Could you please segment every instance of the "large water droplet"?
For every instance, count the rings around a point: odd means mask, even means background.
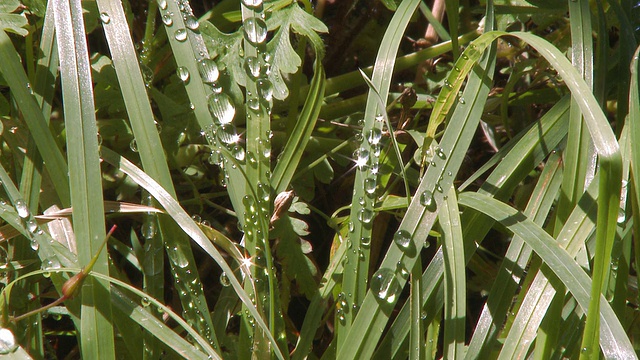
[[[369,151],[363,148],[359,148],[354,151],[353,156],[355,160],[356,166],[357,166],[359,170],[364,170],[366,167],[368,163],[369,157]]]
[[[144,307],[148,307],[151,303],[149,298],[147,297],[143,297],[141,300],[141,305]]]
[[[398,230],[394,235],[394,241],[401,249],[405,249],[408,248],[411,243],[411,235],[408,231],[404,230]]]
[[[380,129],[376,128],[371,128],[367,133],[367,138],[368,142],[372,145],[378,145],[380,141],[382,136],[382,132]]]
[[[420,196],[419,200],[421,204],[429,210],[431,211],[435,210],[436,207],[436,203],[432,192],[428,190],[425,190]]]
[[[104,12],[100,13],[100,19],[103,24],[108,24],[110,21],[110,17],[107,12]]]
[[[159,0],[158,3],[159,6],[161,10],[165,10],[167,9],[167,5],[168,5],[166,0]]]
[[[0,354],[7,354],[11,353],[17,349],[18,344],[13,333],[9,329],[5,328],[0,328]]]
[[[265,22],[261,19],[256,17],[251,17],[253,18],[246,19],[243,25],[244,30],[246,39],[252,44],[255,45],[259,44],[265,41],[267,34],[267,27]]]
[[[190,75],[189,71],[186,67],[182,66],[179,66],[176,71],[177,75],[183,83],[187,83],[189,81]]]
[[[219,76],[219,70],[217,65],[215,61],[211,59],[202,59],[199,64],[199,69],[203,82],[210,84],[214,83],[218,80]]]
[[[175,31],[174,36],[176,40],[182,42],[186,40],[187,38],[187,34],[186,29],[182,28]]]
[[[273,94],[273,88],[271,82],[265,77],[261,77],[256,83],[258,94],[261,98],[268,102],[272,100]]]
[[[30,247],[33,249],[31,250],[37,251],[39,248],[39,244],[35,239],[31,241],[30,242]]]
[[[199,23],[195,16],[191,15],[185,15],[183,18],[185,25],[187,28],[193,31],[196,31],[199,27]]]
[[[231,102],[230,97],[223,93],[212,93],[208,98],[208,107],[210,112],[213,117],[217,119],[220,124],[229,124],[233,119],[235,115],[235,109]]]
[[[246,154],[244,149],[243,147],[239,145],[234,145],[231,150],[231,154],[239,161],[244,161],[245,159]]]
[[[358,214],[358,218],[362,223],[367,224],[371,223],[373,219],[375,214],[372,210],[368,209],[364,208],[366,209],[361,209]]]
[[[261,67],[260,62],[257,57],[253,56],[247,56],[245,59],[245,69],[247,73],[251,78],[255,79],[259,77],[260,75]]]
[[[365,192],[369,195],[375,195],[377,184],[377,182],[375,177],[369,177],[371,178],[366,178],[364,182],[364,186]]]
[[[446,160],[446,155],[443,149],[439,147],[436,149],[436,153],[438,157],[444,160],[445,158]]]
[[[387,268],[382,268],[374,273],[370,283],[370,286],[375,296],[379,299],[390,304],[394,302],[400,289],[400,287],[396,278],[394,271]]]
[[[24,219],[28,217],[29,217],[30,213],[26,203],[24,200],[19,199],[15,201],[15,208],[18,214],[18,216]]]

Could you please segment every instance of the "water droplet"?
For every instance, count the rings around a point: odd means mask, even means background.
[[[371,280],[370,286],[375,296],[379,299],[390,304],[395,302],[398,293],[400,289],[400,287],[396,278],[394,271],[387,268],[382,268],[375,272]]]
[[[159,6],[161,10],[166,10],[167,8],[167,1],[165,0],[159,0],[158,3]]]
[[[177,75],[183,83],[187,83],[190,77],[190,75],[189,71],[186,67],[182,66],[179,66],[176,71]]]
[[[353,232],[355,230],[355,226],[353,222],[349,222],[348,224],[348,228],[349,232]]]
[[[247,105],[250,109],[258,111],[260,107],[260,103],[258,99],[254,97],[247,99]]]
[[[453,87],[451,83],[450,83],[448,79],[447,78],[444,82],[444,86],[448,88],[448,89],[452,89]]]
[[[619,224],[623,224],[626,220],[626,214],[624,210],[625,209],[619,209],[618,213],[617,222]]]
[[[372,145],[378,145],[382,137],[382,132],[380,129],[376,128],[371,128],[367,133],[367,138],[368,142]]]
[[[462,57],[464,60],[468,60],[470,58],[465,54],[463,54]]]
[[[378,143],[379,144],[372,145],[371,148],[373,156],[378,157],[380,156],[382,148],[382,145]]]
[[[5,328],[0,328],[0,354],[8,354],[14,352],[18,348],[18,344],[13,333],[9,329]]]
[[[145,297],[144,296],[141,300],[141,305],[144,307],[148,307],[150,305],[150,301],[149,298]]]
[[[360,148],[355,150],[353,154],[353,158],[355,159],[356,166],[357,166],[359,170],[364,170],[366,167],[369,160],[369,151],[363,148]]]
[[[446,159],[446,155],[443,149],[439,147],[436,149],[436,153],[438,157],[444,160]]]
[[[411,243],[411,235],[408,231],[404,230],[398,230],[394,235],[394,241],[401,249],[405,249],[408,248]]]
[[[224,272],[223,271],[219,278],[222,286],[227,287],[231,285],[231,283],[226,273]]]
[[[137,143],[135,139],[132,139],[130,142],[129,146],[132,152],[138,152]]]
[[[370,195],[375,195],[377,184],[376,178],[374,177],[369,177],[371,178],[366,178],[364,182],[364,188],[366,193]]]
[[[38,231],[38,226],[36,221],[32,218],[33,219],[29,219],[26,223],[27,230],[31,233],[36,233],[37,229]]]
[[[185,15],[183,18],[185,25],[187,28],[193,31],[196,31],[199,27],[199,23],[195,16],[191,15]]]
[[[383,122],[384,120],[384,115],[380,113],[375,116],[375,121],[379,122]]]
[[[28,81],[26,84],[26,87],[29,93],[32,94],[34,93],[30,83]],[[12,129],[13,131],[13,128]]]
[[[42,266],[41,266],[43,270],[53,270],[60,269],[61,265],[59,261],[55,258],[48,258],[43,261]]]
[[[173,23],[172,17],[167,13],[167,14],[162,15],[162,22],[167,26],[171,26]]]
[[[144,238],[148,240],[153,239],[157,232],[157,227],[156,223],[153,219],[149,219],[144,222],[141,229],[141,233]]]
[[[375,214],[372,210],[368,209],[364,208],[366,209],[361,209],[358,213],[358,218],[362,223],[367,224],[371,223],[373,219]]]
[[[433,193],[429,190],[425,190],[420,196],[420,204],[424,206],[427,210],[434,211],[436,207],[436,203],[433,197]]]
[[[39,244],[35,239],[31,241],[30,242],[30,247],[33,249],[31,250],[37,251],[39,248]]]
[[[182,42],[186,40],[187,38],[187,34],[186,29],[182,28],[175,31],[174,36],[176,40]]]
[[[239,161],[241,162],[245,160],[245,155],[246,155],[245,151],[243,147],[239,145],[236,145],[232,147],[231,152],[234,157],[235,158]]]
[[[396,264],[396,270],[401,276],[402,277],[406,279],[409,275],[409,272],[401,261],[398,261]]]
[[[464,98],[462,97],[460,97],[459,100],[458,100],[460,104],[465,104],[466,102]]]
[[[263,4],[263,0],[242,0],[243,4],[247,7],[258,7]]]
[[[30,213],[26,203],[24,200],[19,199],[15,201],[15,208],[17,212],[19,217],[24,219],[28,217],[29,217]]]
[[[255,45],[262,43],[265,41],[267,34],[267,27],[265,22],[261,19],[256,17],[252,17],[245,20],[243,24],[246,39],[252,44]]]
[[[201,75],[203,82],[209,84],[214,83],[218,80],[219,74],[219,70],[217,65],[215,61],[211,59],[205,58],[200,61],[199,66],[199,71]]]
[[[367,248],[370,246],[371,242],[371,238],[369,237],[362,237],[360,241],[360,243],[362,247]]]
[[[249,56],[245,58],[245,69],[248,75],[253,79],[257,79],[260,75],[261,67],[260,62],[257,57],[253,56]]]
[[[102,12],[101,14],[100,12],[100,20],[101,20],[103,24],[108,24],[110,21],[110,17],[106,12]]]
[[[266,77],[262,77],[260,78],[259,78],[256,84],[259,96],[266,101],[269,102],[272,100],[273,94],[273,88],[271,82]]]
[[[210,112],[213,117],[217,119],[219,123],[223,125],[231,123],[235,115],[235,109],[230,99],[226,94],[222,93],[214,93],[208,96],[208,107]],[[228,142],[222,141],[226,143],[237,142],[235,140]],[[235,127],[234,129],[234,136],[235,134]]]

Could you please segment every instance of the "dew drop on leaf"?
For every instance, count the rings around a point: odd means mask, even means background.
[[[24,218],[22,219],[29,217],[30,212],[25,201],[20,199],[15,201],[15,208],[17,212],[19,217]]]
[[[174,38],[178,41],[182,42],[186,40],[187,38],[187,33],[185,29],[183,28],[176,30],[174,34]]]
[[[261,66],[259,61],[257,57],[253,56],[247,56],[245,59],[245,69],[247,73],[251,78],[255,79],[259,77],[260,76]]]
[[[386,302],[390,304],[395,302],[397,296],[400,289],[400,287],[396,278],[394,271],[387,268],[382,268],[375,272],[371,280],[370,285],[371,289],[376,297],[380,300]]]
[[[162,15],[162,22],[167,26],[171,26],[173,24],[173,20],[171,16],[167,13],[167,14]]]
[[[107,12],[104,12],[100,13],[100,19],[103,24],[108,24],[110,21],[110,17]]]
[[[176,72],[178,74],[177,75],[183,83],[187,83],[190,77],[190,75],[189,71],[186,67],[182,66],[179,66]]]
[[[243,25],[244,30],[246,39],[252,44],[255,45],[262,43],[265,41],[267,34],[267,27],[265,22],[261,19],[256,17],[251,17],[253,18],[246,19]]]
[[[222,286],[227,287],[231,285],[231,283],[226,273],[225,272],[221,272],[223,273],[220,276],[220,282]]]
[[[231,102],[230,97],[223,93],[214,93],[208,96],[208,107],[211,114],[221,124],[229,124],[233,119],[235,115],[235,109]],[[236,140],[228,141],[220,140],[223,142],[228,144],[229,143],[236,142]],[[235,136],[235,130],[234,133]]]
[[[217,65],[214,60],[205,58],[200,61],[199,65],[199,69],[203,82],[210,84],[214,83],[218,80],[219,74],[219,70]]]
[[[408,231],[404,230],[398,230],[394,235],[394,242],[402,249],[407,249],[411,243],[411,235]]]
[[[183,18],[185,25],[187,28],[193,31],[196,31],[199,27],[199,23],[195,16],[191,15],[185,15]]]

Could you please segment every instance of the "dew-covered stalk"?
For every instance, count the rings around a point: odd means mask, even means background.
[[[254,283],[244,285],[248,292],[254,291],[256,306],[268,315],[268,323],[274,338],[279,339],[278,330],[282,328],[282,319],[276,317],[278,306],[278,299],[273,269],[273,261],[269,241],[269,219],[271,215],[271,189],[270,185],[271,171],[270,118],[273,94],[273,88],[269,78],[271,56],[267,51],[266,43],[268,30],[261,0],[242,0],[242,11],[244,42],[244,65],[246,80],[245,104],[246,116],[246,163],[245,168],[248,190],[243,198],[244,212],[244,235],[245,247],[254,265],[251,270]],[[254,345],[269,352],[269,345],[259,333],[255,333]],[[247,331],[251,333],[252,329],[248,327]],[[286,346],[285,342],[280,346]]]

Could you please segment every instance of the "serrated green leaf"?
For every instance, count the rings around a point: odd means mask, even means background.
[[[311,260],[305,254],[309,252],[309,243],[299,238],[300,232],[308,234],[307,225],[304,221],[290,217],[286,215],[282,217],[276,230],[274,230],[274,235],[279,238],[279,242],[275,249],[276,256],[280,261],[283,268],[283,272],[287,273],[289,277],[295,279],[300,291],[310,300],[317,291],[317,284],[313,276],[317,273],[317,269]]]

